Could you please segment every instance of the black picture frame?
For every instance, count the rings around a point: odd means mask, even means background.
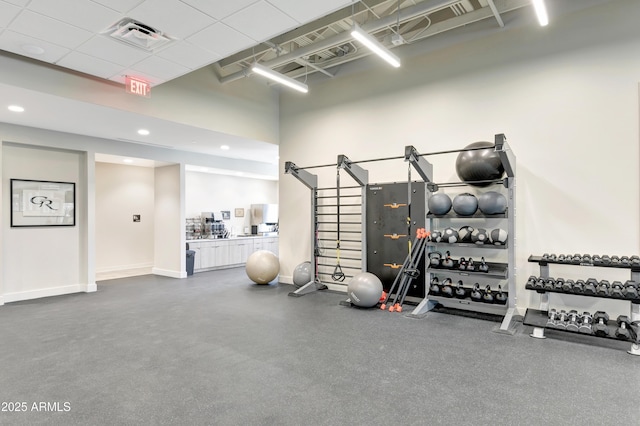
[[[19,179],[10,179],[10,227],[72,226],[76,225],[76,194],[74,182],[47,181]]]

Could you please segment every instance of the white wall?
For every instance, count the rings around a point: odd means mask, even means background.
[[[459,148],[478,140],[492,140],[495,133],[505,133],[517,159],[517,234],[518,306],[522,308],[539,302],[536,293],[523,290],[527,276],[539,273],[527,256],[546,252],[632,255],[640,253],[638,149],[638,82],[640,78],[640,56],[635,53],[640,42],[636,17],[640,15],[640,1],[618,1],[568,16],[555,18],[548,28],[540,28],[528,18],[511,17],[508,28],[481,39],[467,37],[465,41],[420,56],[404,58],[402,68],[393,71],[380,63],[374,70],[345,72],[341,78],[313,82],[308,96],[281,95],[281,161],[292,161],[300,166],[335,163],[337,154],[346,154],[352,161],[402,155],[404,145],[414,145],[420,153]],[[281,276],[289,276],[301,259],[300,249],[309,247],[310,235],[308,213],[299,207],[308,203],[308,190],[290,175],[280,176],[281,230]],[[406,179],[406,165],[400,162],[367,163],[372,183]],[[429,157],[434,163],[436,182],[457,180],[453,167],[455,156]],[[335,168],[312,170],[320,175],[322,185],[335,183]],[[606,270],[603,279],[629,279],[629,274]],[[576,301],[572,299],[561,302],[587,308],[599,299]],[[573,271],[585,279],[599,271]],[[472,34],[474,27],[463,29]]]
[[[153,267],[154,256],[154,168],[106,163],[96,163],[96,183],[95,187],[96,209],[95,219],[96,227],[96,272],[104,272],[147,267]],[[133,222],[132,218],[133,214],[141,214],[141,222]]]
[[[154,211],[154,266],[152,270],[154,274],[167,276],[175,278],[186,278],[186,261],[184,200],[185,178],[184,164],[154,168],[154,198],[155,202]]]
[[[225,222],[226,227],[234,234],[244,233],[244,227],[250,227],[250,205],[266,203],[278,204],[278,181],[272,181],[189,171],[186,175],[186,218],[200,217],[201,212],[226,210],[231,212],[231,219]],[[236,218],[234,214],[237,207],[245,210],[243,218]]]
[[[10,145],[5,143],[2,147],[2,188],[9,188],[10,178],[71,182],[76,183],[76,226],[52,227],[15,228],[10,227],[10,213],[11,203],[2,201],[2,279],[0,287],[4,302],[8,302],[68,293],[93,290],[92,285],[87,279],[87,252],[83,250],[86,245],[87,225],[84,219],[87,207],[84,165],[84,154],[77,152],[34,148]],[[8,190],[2,194],[7,200],[9,196]]]

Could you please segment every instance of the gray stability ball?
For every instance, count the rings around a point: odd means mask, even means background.
[[[310,282],[311,280],[311,261],[306,261],[296,266],[293,272],[293,282],[295,286],[300,287]]]
[[[450,210],[452,206],[452,202],[450,198],[447,194],[441,193],[437,193],[428,198],[428,207],[430,212],[435,215],[443,215],[447,214]]]
[[[347,292],[351,303],[359,307],[369,308],[377,305],[382,295],[383,287],[381,280],[374,274],[367,272],[363,272],[355,275],[348,284]]]
[[[469,216],[473,215],[477,211],[478,205],[478,201],[476,197],[472,194],[468,193],[457,194],[452,203],[453,209],[458,215],[465,216]]]
[[[488,191],[478,196],[478,206],[481,211],[485,214],[491,215],[494,214],[502,214],[506,212],[507,206],[507,202],[506,197],[502,194],[498,192],[494,191]]]
[[[456,171],[459,178],[463,181],[479,187],[487,186],[491,183],[469,183],[476,181],[496,180],[501,178],[504,172],[504,168],[499,155],[495,150],[495,146],[492,142],[481,141],[470,144],[465,147],[465,151],[460,152],[456,160]],[[468,151],[468,149],[480,148],[485,147],[488,149]]]

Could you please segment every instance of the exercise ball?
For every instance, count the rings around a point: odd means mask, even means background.
[[[258,250],[250,255],[246,263],[245,269],[248,277],[254,282],[258,284],[267,284],[275,279],[279,272],[280,266],[278,257],[273,253],[267,250]]]
[[[490,239],[491,242],[495,245],[505,245],[507,241],[508,235],[507,231],[502,229],[497,228],[492,230],[489,235]]]
[[[483,141],[470,144],[465,147],[465,151],[460,152],[456,160],[456,171],[458,176],[462,181],[467,182],[491,180],[496,180],[501,178],[504,172],[504,168],[498,154],[495,150],[495,145],[490,142]],[[489,185],[491,183],[469,183],[472,185],[480,187]],[[487,149],[468,151],[468,149],[482,148],[483,146]]]
[[[351,303],[357,306],[366,308],[375,306],[379,301],[383,291],[383,285],[379,278],[374,274],[367,272],[363,272],[355,275],[348,284],[347,292]]]
[[[459,242],[463,243],[467,243],[471,242],[471,235],[474,230],[475,229],[471,226],[462,226],[458,231],[459,238]]]
[[[295,286],[300,287],[310,282],[311,280],[311,264],[310,260],[305,262],[301,263],[294,268],[293,275],[293,282]]]
[[[469,216],[473,215],[477,211],[478,205],[478,201],[476,197],[472,194],[468,193],[457,194],[452,203],[453,209],[458,215],[465,216]]]
[[[431,196],[428,201],[428,207],[430,212],[435,215],[443,215],[447,214],[450,210],[452,206],[452,202],[450,198],[447,194],[442,193],[438,193]]]
[[[443,235],[442,239],[445,243],[449,243],[452,244],[458,242],[459,238],[459,236],[458,231],[450,227],[448,227],[443,231]]]
[[[478,206],[481,211],[485,214],[489,215],[498,214],[502,214],[506,212],[507,206],[507,202],[506,197],[502,194],[498,192],[494,191],[488,191],[478,196]]]

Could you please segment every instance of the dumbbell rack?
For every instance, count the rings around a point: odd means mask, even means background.
[[[533,332],[529,335],[534,338],[545,339],[544,333],[549,316],[549,293],[557,293],[588,297],[594,297],[604,299],[621,300],[630,302],[630,317],[631,322],[640,321],[640,299],[623,299],[605,295],[573,293],[556,289],[540,289],[526,288],[540,294],[540,302],[539,309],[528,308],[523,319],[523,324],[534,327]],[[539,256],[530,255],[528,261],[532,263],[538,263],[540,270],[540,277],[545,279],[550,277],[549,270],[551,264],[580,266],[587,267],[600,267],[609,268],[630,269],[631,281],[640,282],[640,266],[626,264],[595,264],[591,261],[576,263],[572,263],[556,261]],[[586,334],[558,328],[553,328],[553,330],[600,338],[617,339],[611,331],[608,336],[598,336],[594,334]],[[633,355],[640,355],[640,346],[633,341],[631,349],[627,352]],[[619,324],[614,320],[609,320],[607,325],[610,330],[616,330]]]

